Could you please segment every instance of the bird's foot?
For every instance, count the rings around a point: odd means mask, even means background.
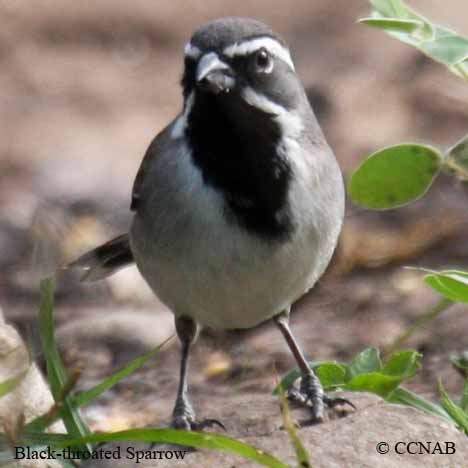
[[[207,428],[218,426],[226,431],[225,426],[219,421],[215,419],[210,419],[196,420],[194,412],[190,403],[186,400],[184,401],[178,401],[174,409],[171,422],[170,427],[174,429],[178,429],[196,431],[201,431]],[[180,448],[180,447],[189,452],[195,452],[196,448],[177,444],[172,444]],[[156,442],[151,444],[150,448],[151,450],[155,447],[161,444]]]
[[[330,397],[325,394],[318,378],[313,374],[302,377],[300,387],[299,389],[295,387],[289,390],[288,395],[287,394],[289,401],[305,407],[310,408],[311,413],[311,417],[308,421],[303,421],[299,424],[302,426],[314,424],[322,422],[324,418],[325,408],[327,408],[335,410],[342,409],[346,406],[356,409],[355,405],[347,399],[339,397]]]
[[[226,431],[225,426],[219,421],[215,419],[208,419],[196,420],[195,414],[189,402],[185,402],[182,404],[178,404],[174,410],[173,415],[171,426],[176,429],[180,429],[198,431],[217,426],[221,428]]]
[[[217,426],[226,431],[226,428],[219,420],[206,418],[201,420],[196,420],[190,419],[182,416],[180,417],[174,417],[170,426],[176,429],[180,429],[196,431],[201,431],[207,428],[211,428]]]

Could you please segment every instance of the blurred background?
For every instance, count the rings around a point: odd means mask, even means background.
[[[39,279],[77,256],[129,228],[130,193],[136,171],[150,141],[181,109],[182,50],[194,29],[207,20],[226,15],[252,16],[268,23],[287,40],[311,102],[346,177],[364,156],[383,146],[408,141],[422,141],[446,148],[468,132],[468,90],[466,84],[412,49],[355,21],[370,12],[366,0],[223,1],[117,0],[81,1],[37,0],[0,0],[0,267],[0,305],[6,318],[18,327],[40,359],[36,328]],[[333,264],[319,286],[296,305],[292,323],[310,358],[346,360],[366,346],[385,347],[439,299],[423,282],[419,273],[401,268],[406,264],[433,267],[468,265],[468,189],[448,177],[440,177],[425,198],[401,210],[378,213],[348,206],[344,231]],[[122,364],[173,333],[172,317],[151,293],[132,267],[99,284],[82,284],[70,273],[59,273],[56,300],[57,331],[67,366],[83,368],[78,386],[87,387]],[[221,406],[215,402],[235,393],[271,392],[276,372],[284,373],[294,365],[278,331],[269,323],[255,330],[225,333],[205,331],[194,351],[192,378],[193,398],[199,407]],[[166,419],[171,412],[178,367],[178,345],[174,339],[153,362],[106,394],[84,411],[94,428],[112,430]],[[466,348],[467,312],[456,305],[407,343],[424,353],[424,371],[411,383],[413,389],[434,398],[437,377],[442,377],[449,391],[460,389],[461,380],[448,364],[448,353]],[[464,0],[441,3],[435,0],[413,0],[409,3],[432,19],[468,35],[468,3]],[[210,387],[210,403],[204,399]]]

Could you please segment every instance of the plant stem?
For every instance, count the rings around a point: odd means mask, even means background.
[[[444,311],[454,304],[454,302],[448,298],[442,297],[438,303],[434,305],[431,309],[424,314],[419,317],[406,331],[396,338],[392,344],[387,347],[385,353],[387,355],[396,350],[416,332],[423,327],[428,323],[433,320],[437,317]]]
[[[456,163],[451,157],[447,157],[444,161],[444,164],[443,162],[445,168],[452,173],[455,172],[455,174],[459,179],[464,180],[468,180],[468,169],[465,167],[461,165]]]
[[[468,81],[468,70],[465,66],[463,61],[462,63],[455,64],[454,67],[460,74],[464,79]]]

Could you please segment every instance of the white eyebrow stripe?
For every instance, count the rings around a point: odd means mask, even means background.
[[[233,57],[239,55],[248,55],[262,48],[264,48],[273,55],[279,58],[288,64],[290,68],[294,71],[295,69],[289,50],[279,42],[273,38],[267,37],[260,38],[257,38],[237,43],[227,47],[223,50],[223,54],[229,57]]]
[[[201,54],[201,50],[197,47],[191,44],[191,42],[189,42],[185,45],[184,50],[184,54],[185,56],[190,58],[197,59],[199,58]]]

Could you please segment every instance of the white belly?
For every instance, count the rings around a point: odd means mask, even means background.
[[[343,203],[339,203],[334,217],[326,207],[328,194],[311,193],[307,185],[296,184],[290,199],[302,211],[295,234],[286,242],[266,242],[225,219],[222,212],[224,206],[221,194],[203,184],[199,171],[192,166],[187,153],[176,157],[168,155],[160,158],[154,174],[171,174],[171,186],[164,180],[154,180],[154,188],[134,219],[130,235],[132,249],[138,268],[158,297],[169,306],[175,315],[188,315],[202,325],[220,329],[250,328],[286,309],[312,286],[323,272],[331,258],[341,226]]]

